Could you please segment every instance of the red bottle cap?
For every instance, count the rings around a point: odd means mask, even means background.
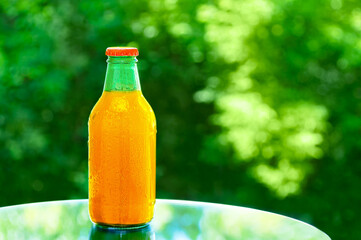
[[[139,54],[138,49],[133,47],[109,47],[108,49],[107,47],[105,54],[108,56],[138,56]]]

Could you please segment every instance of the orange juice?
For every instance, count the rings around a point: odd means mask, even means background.
[[[89,119],[89,212],[92,221],[99,224],[118,226],[135,226],[144,224],[152,220],[155,201],[156,135],[156,123],[153,111],[140,90],[139,79],[133,72],[135,68],[126,64],[135,65],[134,58],[128,58],[125,62],[122,57],[114,59],[112,63],[108,60],[108,66],[105,88],[101,97],[91,112]],[[109,66],[114,63],[115,70]]]

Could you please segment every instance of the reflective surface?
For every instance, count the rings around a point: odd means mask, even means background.
[[[199,240],[203,239],[212,240],[234,239],[251,240],[274,240],[278,239],[287,240],[330,240],[328,236],[312,226],[290,218],[279,215],[247,208],[225,205],[186,201],[164,200],[157,200],[154,219],[149,226],[136,230],[106,229],[93,225],[89,219],[88,212],[88,200],[70,200],[29,204],[0,208],[0,240],[8,239],[86,239],[113,240],[117,239],[136,240],[181,240],[194,239]]]

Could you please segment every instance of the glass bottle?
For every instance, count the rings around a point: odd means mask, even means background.
[[[108,57],[108,63],[103,93],[91,112],[88,123],[89,135],[89,211],[91,220],[96,224],[123,227],[141,227],[152,219],[155,200],[156,142],[156,122],[154,112],[144,97],[141,91],[137,66],[138,49],[134,48],[112,47],[105,50]]]

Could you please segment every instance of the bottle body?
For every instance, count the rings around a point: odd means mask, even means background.
[[[138,226],[149,222],[153,217],[153,211],[155,202],[156,140],[156,122],[154,112],[138,88],[122,91],[105,88],[102,95],[94,107],[90,115],[88,124],[89,129],[89,211],[91,220],[98,224],[116,226]]]
[[[152,219],[155,200],[155,161],[156,127],[154,113],[140,91],[122,92],[109,92],[105,91],[92,111],[89,120],[89,204],[90,216],[93,222],[106,225],[137,225],[146,223]]]

